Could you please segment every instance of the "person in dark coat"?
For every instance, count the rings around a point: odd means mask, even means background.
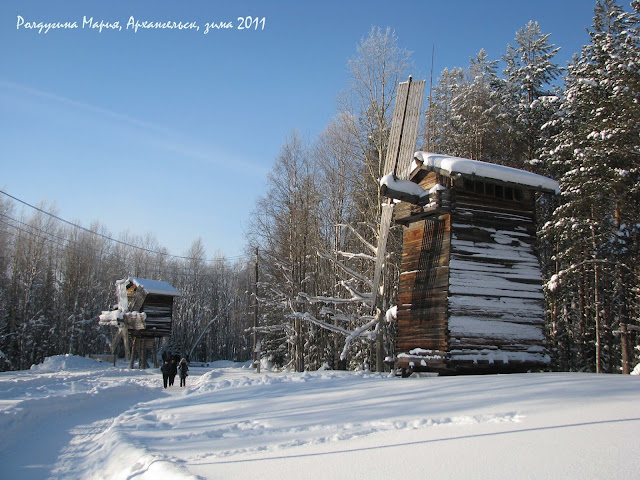
[[[163,384],[165,389],[167,388],[170,375],[171,368],[169,362],[165,360],[162,366],[161,365],[161,370],[163,377]]]
[[[175,358],[172,358],[170,362],[169,386],[173,386],[175,378],[177,374],[177,364]]]
[[[186,377],[188,376],[187,371],[188,373],[188,364],[185,358],[182,358],[180,362],[178,367],[180,375],[180,387],[182,387],[186,386]]]

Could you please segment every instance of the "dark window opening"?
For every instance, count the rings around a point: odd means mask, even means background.
[[[515,188],[517,189],[514,189],[514,199],[517,201],[522,201],[522,191],[523,190]]]
[[[508,200],[513,200],[514,197],[513,188],[509,187],[505,187],[504,194],[504,198]]]
[[[495,184],[491,183],[485,183],[485,194],[489,196],[495,196]]]
[[[493,197],[513,201],[521,202],[523,199],[523,193],[522,189],[476,180],[465,178],[463,185],[463,190],[480,195]]]
[[[474,181],[466,178],[464,180],[464,187],[463,185],[464,190],[469,191],[474,191]]]

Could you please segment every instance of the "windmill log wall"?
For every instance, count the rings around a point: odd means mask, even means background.
[[[541,273],[535,249],[534,189],[465,176],[452,177],[422,170],[412,179],[428,191],[438,183],[447,189],[432,192],[429,204],[423,207],[402,202],[396,209],[396,222],[404,224],[404,243],[398,297],[397,338],[398,364],[416,369],[438,370],[444,373],[499,372],[521,371],[546,365],[549,361],[544,348],[544,302]]]

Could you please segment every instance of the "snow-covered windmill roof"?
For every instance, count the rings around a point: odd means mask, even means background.
[[[137,287],[141,287],[149,294],[155,294],[171,296],[180,296],[181,294],[178,290],[168,283],[164,281],[153,280],[135,277],[129,277],[127,283],[131,282]]]
[[[528,186],[537,189],[558,194],[560,190],[557,182],[550,178],[530,172],[509,167],[480,161],[449,156],[420,151],[415,153],[412,167],[414,171],[419,168],[440,172],[450,176],[455,174],[468,175],[505,182]]]

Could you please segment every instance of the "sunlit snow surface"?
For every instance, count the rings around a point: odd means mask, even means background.
[[[363,372],[256,373],[244,365],[218,362],[206,367],[191,366],[187,387],[162,388],[158,370],[132,371],[72,356],[53,357],[28,371],[0,373],[0,461],[2,478],[98,479],[267,478],[288,479],[391,478],[592,478],[635,479],[640,468],[636,442],[640,431],[640,376],[563,373],[449,377],[415,377],[404,379]]]

